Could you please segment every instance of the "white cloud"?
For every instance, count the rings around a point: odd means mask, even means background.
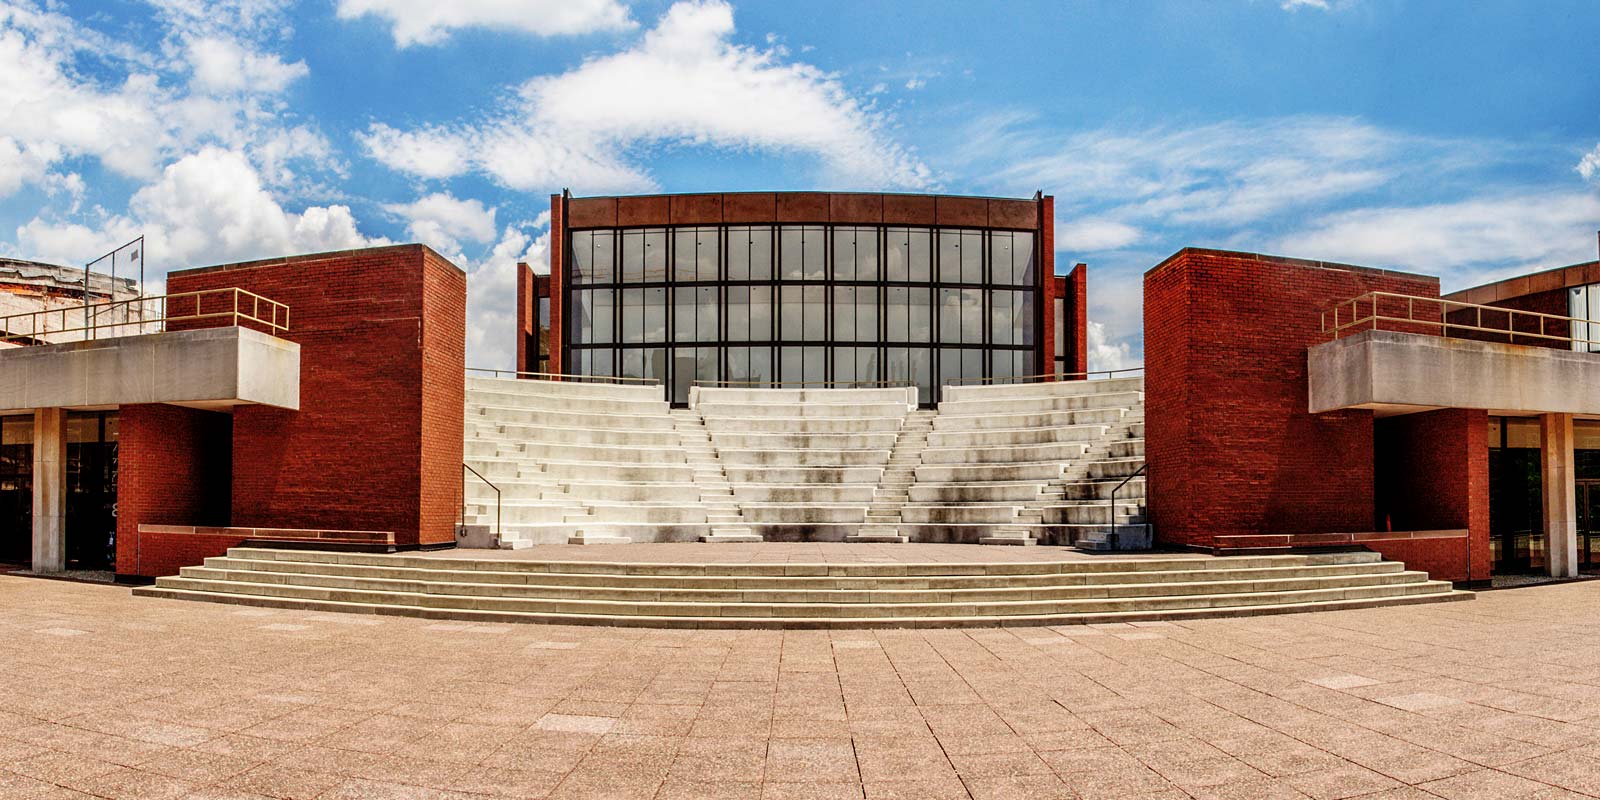
[[[1090,371],[1105,371],[1123,369],[1138,366],[1132,355],[1130,343],[1124,342],[1111,342],[1105,327],[1101,322],[1086,321],[1088,367]]]
[[[927,83],[925,79],[913,77],[907,80],[905,84],[905,88],[913,91],[921,89],[925,87]]]
[[[1582,158],[1575,169],[1586,180],[1600,180],[1600,144],[1597,144],[1594,149]]]
[[[507,226],[493,248],[483,258],[460,264],[469,272],[467,307],[468,311],[467,360],[470,366],[512,369],[515,361],[516,265],[519,261],[537,265],[547,263],[548,243],[548,214],[543,214],[536,220]]]
[[[960,158],[974,164],[995,163],[995,179],[1017,193],[1045,187],[1071,187],[1072,196],[1057,199],[1066,211],[1075,204],[1099,206],[1101,215],[1130,225],[1137,220],[1159,225],[1243,225],[1299,209],[1313,207],[1373,190],[1422,168],[1415,160],[1418,149],[1431,152],[1428,168],[1442,173],[1473,160],[1475,149],[1461,142],[1437,142],[1381,129],[1351,118],[1297,117],[1248,122],[1230,121],[1185,127],[1144,129],[1106,128],[1063,136],[1031,127],[1031,118],[999,114],[972,125]]]
[[[1055,247],[1059,251],[1093,252],[1120,249],[1136,242],[1141,237],[1141,231],[1135,227],[1107,219],[1086,218],[1057,224],[1055,230]]]
[[[276,93],[284,91],[293,82],[308,75],[309,70],[302,60],[287,64],[278,55],[256,52],[233,40],[213,37],[200,37],[188,42],[189,58],[193,73],[193,79],[200,89],[210,92],[255,92]]]
[[[286,210],[264,187],[259,175],[242,153],[209,147],[181,159],[165,168],[159,179],[134,193],[125,215],[101,214],[93,228],[80,222],[57,222],[39,216],[17,229],[17,244],[32,257],[60,263],[80,263],[138,235],[145,234],[153,271],[298,253],[342,249],[388,243],[387,239],[368,237],[359,232],[350,209],[342,205],[314,206],[297,213]]]
[[[203,3],[186,0],[155,0],[164,38],[158,48],[142,48],[136,39],[113,38],[64,15],[22,0],[0,5],[0,143],[0,197],[27,185],[56,183],[56,171],[74,159],[91,158],[116,175],[153,180],[166,162],[209,143],[244,152],[269,165],[268,178],[276,184],[296,178],[291,162],[307,163],[318,169],[331,168],[331,149],[319,132],[295,123],[280,94],[309,71],[302,62],[289,63],[261,48],[283,38],[282,8],[273,0]]]
[[[486,208],[482,202],[475,199],[461,200],[448,193],[434,193],[407,204],[385,205],[385,210],[406,220],[408,235],[414,240],[428,245],[437,251],[453,258],[460,257],[462,240],[478,243],[490,242],[496,235],[496,209]]]
[[[1442,276],[1448,290],[1539,269],[1593,259],[1595,221],[1600,219],[1600,198],[1588,193],[1548,192],[1496,196],[1418,206],[1363,208],[1329,214],[1309,229],[1280,238],[1271,246],[1272,251],[1301,257],[1407,269]]]
[[[541,36],[571,35],[632,29],[635,25],[625,6],[613,0],[339,0],[337,14],[342,19],[352,19],[368,15],[380,17],[392,25],[392,35],[397,46],[406,47],[416,44],[430,45],[443,42],[452,30],[466,28],[484,28],[515,31]]]
[[[1325,11],[1332,10],[1329,0],[1282,0],[1280,8],[1291,11],[1303,8],[1312,8]]]
[[[684,146],[804,154],[817,159],[828,182],[839,186],[922,187],[931,184],[930,170],[913,154],[893,141],[886,132],[887,120],[870,105],[854,98],[837,78],[810,65],[785,61],[780,53],[733,43],[734,23],[731,6],[720,0],[688,0],[672,5],[656,25],[628,50],[589,60],[567,73],[530,79],[516,90],[509,114],[486,123],[401,130],[379,123],[361,137],[369,154],[394,169],[424,178],[445,178],[476,170],[515,190],[570,185],[587,192],[647,190],[656,187],[640,158],[658,146]]]

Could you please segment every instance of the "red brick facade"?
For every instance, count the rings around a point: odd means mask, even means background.
[[[1468,548],[1459,540],[1426,540],[1386,543],[1373,547],[1388,557],[1405,561],[1409,567],[1426,571],[1434,578],[1456,580],[1487,580],[1490,576],[1489,477],[1486,411],[1467,409],[1447,409],[1378,419],[1375,428],[1375,530],[1416,530],[1467,529]]]
[[[197,563],[212,551],[192,558],[192,542],[161,537],[140,537],[137,526],[144,524],[228,525],[230,520],[230,487],[232,418],[229,414],[161,404],[121,406],[119,413],[117,551],[117,574],[150,576],[176,573],[178,566]]]
[[[257,527],[393,531],[401,548],[451,543],[459,507],[463,447],[465,275],[448,261],[419,244],[267,260],[171,273],[167,282],[170,292],[237,286],[289,305],[292,325],[282,337],[301,344],[300,411],[241,405],[235,410],[232,439],[232,525]]]
[[[1372,530],[1374,513],[1373,418],[1369,411],[1345,411],[1313,415],[1308,412],[1307,348],[1323,340],[1319,313],[1332,304],[1376,289],[1412,295],[1438,296],[1437,278],[1332,264],[1212,250],[1184,249],[1145,274],[1146,431],[1150,510],[1159,541],[1210,548],[1219,535],[1294,534]]]

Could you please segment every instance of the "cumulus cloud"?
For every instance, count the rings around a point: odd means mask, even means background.
[[[462,250],[462,241],[485,243],[493,240],[496,235],[496,209],[488,208],[480,201],[475,199],[461,200],[448,193],[433,193],[409,203],[385,205],[385,210],[405,220],[408,234],[415,241],[425,244],[448,256],[459,256]]]
[[[59,183],[63,166],[75,159],[92,159],[113,173],[142,180],[152,179],[173,159],[211,142],[274,160],[269,179],[288,182],[296,177],[291,162],[307,162],[320,169],[330,167],[330,148],[319,132],[295,123],[280,95],[309,72],[303,62],[290,63],[261,48],[282,34],[281,6],[271,0],[247,0],[201,4],[184,0],[157,0],[153,4],[165,34],[155,51],[111,36],[47,8],[23,0],[0,5],[0,198],[26,185]]]
[[[1104,324],[1094,321],[1086,321],[1088,365],[1090,371],[1104,371],[1124,369],[1139,366],[1132,355],[1130,344],[1126,341],[1116,342],[1111,341]]]
[[[273,93],[284,91],[293,82],[308,75],[309,70],[302,60],[286,64],[279,55],[252,51],[235,40],[213,37],[200,37],[188,42],[189,57],[194,81],[201,89],[211,92],[236,92],[247,91]]]
[[[511,332],[515,330],[516,296],[516,263],[521,262],[537,265],[548,263],[548,214],[541,214],[538,219],[505,226],[495,246],[480,258],[461,264],[469,272],[467,305],[468,311],[467,356],[469,365],[505,369],[515,368],[515,345]]]
[[[392,168],[418,177],[438,179],[477,171],[512,189],[529,189],[571,185],[588,192],[635,191],[656,188],[640,157],[657,146],[683,146],[803,154],[817,159],[828,182],[842,186],[923,187],[932,181],[928,167],[889,136],[885,116],[851,95],[837,78],[810,65],[786,60],[779,50],[750,47],[730,41],[735,29],[732,7],[720,0],[688,0],[671,5],[654,28],[622,52],[591,59],[567,73],[530,79],[513,92],[510,113],[488,122],[401,129],[377,122],[361,137],[369,155]]]
[[[515,31],[544,37],[627,30],[636,27],[626,7],[615,0],[448,0],[338,0],[337,13],[341,20],[373,15],[390,24],[395,44],[400,47],[437,44],[445,40],[453,29],[480,28]]]
[[[1600,144],[1597,144],[1594,149],[1583,157],[1575,168],[1578,173],[1586,180],[1600,180]]]
[[[259,175],[243,154],[209,146],[166,167],[157,180],[137,191],[129,201],[127,214],[103,215],[92,227],[81,222],[61,222],[38,217],[17,229],[17,244],[32,257],[60,263],[79,263],[138,235],[145,234],[151,263],[163,273],[166,269],[251,259],[301,252],[325,251],[389,243],[386,239],[365,236],[359,231],[350,209],[344,205],[313,206],[296,213],[285,209],[264,186]]]
[[[1270,245],[1274,252],[1367,265],[1396,267],[1444,276],[1449,289],[1518,274],[1536,268],[1546,268],[1593,259],[1595,221],[1600,218],[1600,198],[1588,193],[1566,191],[1511,194],[1424,205],[1361,208],[1329,214],[1304,230],[1281,237]]]

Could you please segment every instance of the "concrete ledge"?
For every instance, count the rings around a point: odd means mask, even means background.
[[[181,534],[211,536],[228,536],[256,540],[284,540],[341,543],[379,544],[395,544],[394,532],[377,531],[261,528],[140,524],[137,529],[140,534]]]
[[[1357,408],[1374,410],[1379,416],[1443,408],[1481,409],[1498,412],[1600,414],[1600,355],[1525,345],[1504,344],[1389,331],[1366,331],[1337,340],[1316,345],[1308,349],[1309,412],[1314,413]]]
[[[1280,550],[1301,548],[1351,546],[1400,541],[1409,541],[1427,539],[1465,539],[1468,535],[1467,529],[1445,529],[1441,530],[1410,531],[1343,532],[1310,534],[1225,535],[1215,537],[1212,551],[1221,553],[1231,551],[1269,549]]]
[[[234,326],[15,348],[0,350],[0,412],[42,408],[74,408],[163,403],[213,408],[244,404],[258,404],[298,410],[299,406],[300,345],[246,328]]]

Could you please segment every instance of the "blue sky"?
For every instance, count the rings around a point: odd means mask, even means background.
[[[1592,2],[1476,3],[1334,0],[1139,3],[771,2],[572,0],[162,0],[88,3],[0,1],[0,253],[78,265],[138,234],[147,236],[150,271],[389,241],[425,241],[469,271],[469,361],[509,366],[514,262],[544,264],[549,193],[789,189],[873,189],[1029,196],[1038,188],[1057,197],[1057,265],[1089,262],[1093,360],[1102,369],[1140,361],[1140,273],[1183,245],[1233,248],[1431,272],[1450,290],[1526,270],[1594,259],[1600,219],[1600,8]]]

